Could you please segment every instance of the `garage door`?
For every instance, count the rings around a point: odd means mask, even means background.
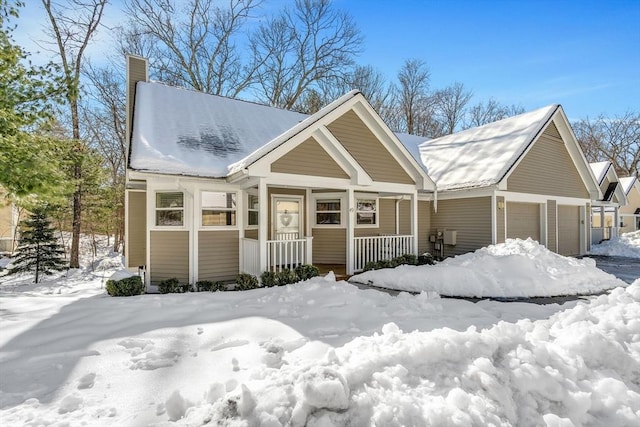
[[[576,255],[580,254],[580,207],[576,206],[568,206],[558,205],[558,252],[562,255]]]
[[[540,205],[531,203],[521,203],[507,202],[507,238],[515,238],[526,239],[529,237],[539,242],[540,240]]]

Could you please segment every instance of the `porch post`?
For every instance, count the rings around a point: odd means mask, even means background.
[[[347,190],[347,217],[346,215],[347,223],[347,260],[346,271],[348,275],[354,274],[354,263],[355,259],[354,244],[355,203],[354,191],[352,187]]]
[[[411,232],[413,239],[413,254],[418,255],[419,244],[418,227],[418,198],[417,191],[414,191],[411,197]]]
[[[260,272],[266,271],[268,267],[267,261],[267,248],[268,214],[269,204],[267,186],[264,178],[260,178],[258,186],[259,216],[258,224],[259,224],[258,230],[259,260]]]

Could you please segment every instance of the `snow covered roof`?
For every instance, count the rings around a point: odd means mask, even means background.
[[[303,114],[249,102],[226,98],[157,83],[137,82],[129,167],[141,171],[207,177],[226,177],[229,173],[229,166],[242,161],[257,150],[309,117]]]
[[[489,186],[500,182],[560,107],[557,103],[549,106],[509,118],[435,139],[426,141],[422,138],[404,134],[397,135],[412,154],[422,161],[426,168],[427,172],[436,183],[439,190],[451,190]]]
[[[597,180],[598,184],[601,184],[606,175],[611,163],[610,161],[604,161],[600,162],[590,163],[589,165],[593,173]]]
[[[620,184],[625,194],[628,195],[630,191],[634,185],[635,184],[639,182],[637,178],[638,177],[632,176],[630,177],[624,177],[619,179]]]

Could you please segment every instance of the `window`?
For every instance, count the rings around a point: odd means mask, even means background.
[[[316,225],[341,225],[341,201],[338,197],[337,199],[317,199],[315,203],[316,219],[315,217]]]
[[[258,226],[259,222],[259,210],[258,195],[252,194],[247,194],[247,226]]]
[[[363,226],[377,226],[377,198],[358,198],[356,201],[356,225]]]
[[[236,193],[218,192],[202,192],[202,226],[236,226]]]
[[[182,192],[158,192],[156,195],[156,226],[184,226],[184,198]]]

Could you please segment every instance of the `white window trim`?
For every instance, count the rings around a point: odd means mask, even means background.
[[[261,205],[259,197],[258,190],[256,189],[248,189],[245,193],[245,223],[244,221],[245,226],[245,230],[254,230],[259,228],[259,221]],[[249,211],[256,211],[258,214],[258,225],[249,225]],[[253,209],[249,209],[249,197],[250,195],[258,197],[258,210]]]
[[[312,193],[312,208],[313,224],[313,228],[346,228],[346,194],[341,192],[342,193]],[[334,200],[338,199],[340,202],[340,224],[317,224],[317,202],[321,200],[326,200],[328,199]]]
[[[199,194],[198,203],[198,211],[197,209],[199,229],[202,230],[239,230],[238,223],[239,223],[238,216],[238,200],[239,196],[238,191],[228,190],[201,189],[198,194]],[[228,193],[235,194],[236,202],[236,208],[210,208],[204,207],[202,202],[203,198],[203,193]],[[235,225],[204,225],[202,222],[202,211],[206,209],[235,212],[236,217]]]
[[[354,220],[354,228],[379,228],[379,224],[380,208],[379,198],[377,195],[361,194],[355,193]],[[359,200],[374,200],[376,208],[375,213],[375,224],[358,224],[357,214],[359,212],[357,208]]]
[[[170,189],[164,190],[154,190],[152,194],[153,194],[152,206],[153,206],[152,221],[153,226],[149,229],[156,230],[183,230],[187,229],[188,225],[187,224],[188,220],[187,211],[187,198],[184,190]],[[183,224],[178,226],[179,225],[157,225],[157,216],[156,214],[158,210],[166,211],[173,210],[179,210],[181,209],[183,213],[182,221],[183,219]],[[157,194],[161,193],[181,193],[183,200],[183,204],[181,208],[157,208]]]

